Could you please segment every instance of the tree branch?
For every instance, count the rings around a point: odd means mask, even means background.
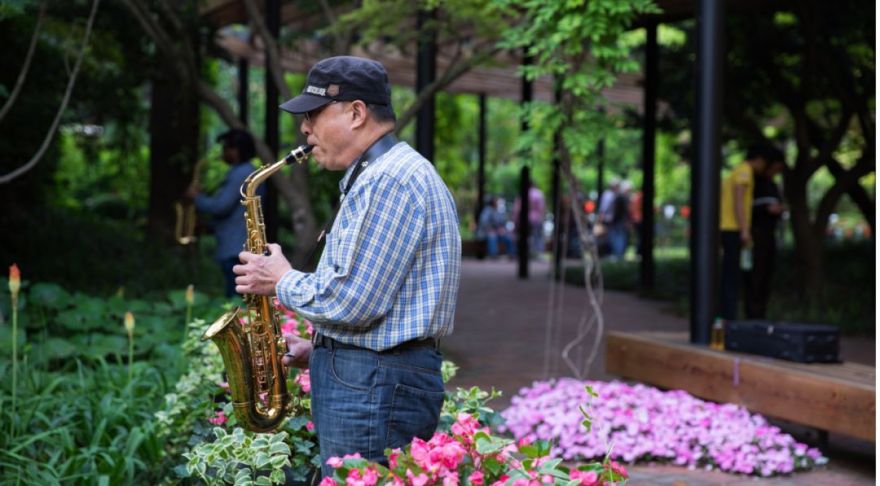
[[[449,66],[442,76],[427,86],[418,94],[416,99],[403,115],[399,117],[396,131],[399,135],[407,124],[412,121],[419,109],[429,98],[464,74],[475,66],[484,62],[495,54],[500,51],[499,47],[493,46],[483,51],[476,52],[470,57],[458,63]]]
[[[856,195],[853,199],[857,204],[862,198],[859,189],[865,190],[857,183],[860,178],[871,172],[871,167],[865,154],[851,170],[844,170],[838,161],[832,159],[825,164],[835,176],[835,183],[824,195],[817,208],[813,224],[814,233],[821,235],[824,231],[829,217],[844,194],[852,193]],[[870,211],[866,211],[860,208],[873,228],[873,208],[866,208]]]
[[[248,14],[256,29],[258,34],[263,41],[268,55],[265,59],[266,67],[271,74],[272,79],[279,91],[279,93],[285,100],[292,97],[289,88],[283,79],[283,73],[281,67],[279,52],[277,42],[268,29],[259,10],[253,0],[243,0]]]
[[[4,175],[0,176],[0,184],[4,184],[9,182],[24,174],[33,168],[42,158],[49,146],[56,132],[62,116],[69,102],[84,55],[87,48],[100,0],[94,0],[76,63],[70,77],[60,106],[42,144],[35,155],[24,165]]]
[[[129,9],[144,30],[158,46],[160,51],[164,52],[166,56],[172,59],[177,71],[179,78],[189,83],[193,82],[195,70],[194,66],[189,66],[181,59],[181,55],[175,47],[173,42],[169,36],[165,31],[153,18],[147,7],[138,0],[124,0]]]
[[[13,90],[0,111],[0,120],[3,119],[16,100],[22,88],[30,67],[31,62],[34,54],[37,41],[42,24],[46,7],[45,1],[40,4],[39,13],[36,22],[28,50],[25,59]]]

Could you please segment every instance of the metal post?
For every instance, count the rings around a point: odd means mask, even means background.
[[[529,208],[528,199],[528,191],[530,186],[529,171],[528,166],[523,166],[521,179],[520,192],[520,215],[518,225],[519,229],[518,234],[518,275],[520,278],[527,279],[529,275],[529,251],[528,244],[530,233],[530,228],[528,222],[528,212]],[[531,81],[523,77],[521,89],[521,104],[524,105],[531,102],[533,97],[533,85]],[[527,117],[523,116],[521,123],[521,131],[524,132],[528,131],[529,125]],[[532,58],[525,53],[522,60],[523,65],[527,65],[531,64]]]
[[[529,229],[529,202],[528,193],[530,185],[530,173],[528,165],[524,165],[521,170],[519,198],[520,202],[518,219],[516,223],[518,228],[518,278],[527,279],[529,275],[529,247],[528,243]]]
[[[474,220],[476,225],[479,225],[485,197],[485,179],[486,145],[486,93],[480,93],[478,99],[479,103],[478,124],[478,160],[477,183],[477,198],[475,206]]]
[[[266,61],[264,70],[266,99],[265,108],[265,140],[275,158],[279,151],[279,87],[275,85],[268,64],[269,55],[266,51],[265,56]],[[267,239],[271,242],[277,241],[279,223],[278,208],[278,192],[271,182],[266,183],[266,194],[263,206]],[[265,19],[270,35],[277,40],[280,32],[280,0],[265,0]]]
[[[599,209],[598,205],[601,201],[602,194],[605,188],[604,175],[605,142],[605,138],[604,135],[598,140],[596,149],[597,165],[597,193],[598,197],[597,206],[597,210]],[[597,111],[604,115],[605,111],[604,107],[600,106]]]
[[[717,299],[717,286],[718,224],[720,157],[720,137],[722,86],[723,34],[723,4],[721,0],[698,0],[697,77],[697,92],[695,124],[695,148],[692,166],[691,188],[692,197],[691,242],[690,339],[692,343],[708,344],[713,313]]]
[[[425,27],[436,18],[436,10],[419,10],[417,17],[417,28],[419,40],[418,44],[417,61],[416,91],[418,95],[429,85],[435,81],[436,75],[436,32],[433,27]],[[434,163],[434,132],[435,110],[434,96],[431,96],[418,110],[416,122],[416,150],[428,160]]]
[[[652,23],[647,26],[645,65],[644,102],[643,150],[642,169],[643,173],[642,194],[642,218],[639,239],[641,253],[640,270],[641,289],[654,289],[654,257],[653,253],[654,233],[655,160],[656,104],[657,100],[658,66],[657,23]]]
[[[561,204],[562,195],[561,178],[561,156],[560,152],[562,144],[561,136],[561,132],[557,131],[554,135],[553,140],[553,168],[551,188],[551,197],[553,206],[554,222],[553,254],[554,262],[554,267],[553,274],[555,279],[561,279],[563,241],[567,238],[566,226],[568,222],[567,214],[563,214],[564,205]],[[554,103],[559,107],[562,95],[561,88],[561,80],[557,80],[554,91]],[[569,206],[569,211],[575,211],[578,205],[577,201],[571,200]]]

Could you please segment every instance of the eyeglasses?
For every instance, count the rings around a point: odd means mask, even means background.
[[[313,124],[322,111],[330,105],[339,102],[336,100],[334,100],[320,107],[310,111],[303,114],[305,120],[311,124]]]

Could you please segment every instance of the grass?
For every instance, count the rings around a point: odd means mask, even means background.
[[[819,292],[808,295],[802,291],[792,248],[783,248],[778,255],[767,319],[831,324],[840,326],[842,333],[874,337],[876,332],[875,311],[875,277],[876,259],[873,242],[828,245],[826,249],[825,260],[825,287]],[[639,262],[632,260],[613,262],[603,259],[602,266],[605,288],[615,290],[637,292],[644,297],[670,302],[673,312],[680,315],[687,315],[689,308],[690,267],[687,247],[662,247],[655,249],[655,287],[648,291],[639,290]],[[575,285],[583,285],[583,270],[579,267],[567,268],[566,281]]]

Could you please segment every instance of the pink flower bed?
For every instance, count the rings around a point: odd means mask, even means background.
[[[517,442],[490,436],[489,429],[468,413],[459,413],[449,433],[437,431],[428,442],[416,437],[406,448],[387,451],[388,467],[366,461],[358,454],[329,458],[326,463],[335,469],[332,476],[323,478],[319,486],[545,486],[612,486],[624,483],[628,476],[626,469],[615,462],[607,460],[570,469],[559,464],[559,460],[548,457],[549,447],[546,442],[532,442],[525,438]]]
[[[640,461],[659,461],[694,467],[717,468],[726,472],[768,476],[808,469],[827,462],[818,450],[797,442],[789,435],[767,423],[766,419],[737,405],[712,403],[698,399],[683,391],[664,392],[644,385],[629,385],[619,382],[580,381],[572,378],[555,381],[535,382],[532,386],[522,389],[502,415],[507,423],[499,429],[512,433],[516,439],[549,440],[554,444],[550,455],[570,461],[603,458],[610,448],[611,458],[629,463]],[[590,401],[585,385],[590,385],[598,395],[588,411],[592,418],[592,430],[586,433],[582,425],[584,417],[578,407]]]

